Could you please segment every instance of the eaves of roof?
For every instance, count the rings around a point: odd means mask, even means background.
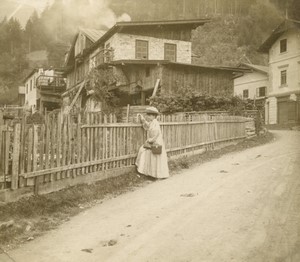
[[[285,19],[276,29],[274,29],[270,36],[269,36],[259,48],[258,51],[264,53],[268,53],[269,50],[272,46],[277,40],[277,39],[287,31],[291,29],[300,29],[300,22],[298,21],[293,20],[289,19]]]
[[[178,67],[187,67],[207,69],[214,70],[219,70],[235,72],[246,72],[250,70],[248,69],[241,68],[235,67],[219,66],[203,65],[192,64],[184,63],[173,62],[166,60],[116,60],[118,61],[113,61],[109,64],[112,65],[124,65],[122,66],[129,65],[168,65]]]

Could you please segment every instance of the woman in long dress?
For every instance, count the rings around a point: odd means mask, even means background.
[[[137,171],[142,174],[156,178],[165,178],[169,177],[168,161],[165,146],[163,140],[162,134],[159,123],[156,119],[159,113],[155,107],[146,108],[146,120],[140,113],[138,116],[143,125],[143,127],[147,132],[147,141],[144,145],[140,147],[136,161]],[[151,149],[145,147],[145,144],[153,144],[157,144],[162,146],[162,150],[161,154],[153,154]]]

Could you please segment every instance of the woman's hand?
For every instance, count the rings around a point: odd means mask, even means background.
[[[140,122],[141,121],[144,119],[142,115],[139,113],[137,114],[137,118]]]

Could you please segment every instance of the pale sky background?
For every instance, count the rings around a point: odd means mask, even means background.
[[[79,14],[76,13],[75,16],[78,15],[79,19],[83,19],[86,23],[90,18],[93,18],[89,26],[94,25],[91,27],[103,25],[108,28],[112,26],[118,21],[130,21],[131,19],[129,15],[125,13],[118,17],[117,17],[113,11],[109,6],[109,1],[103,0],[89,0],[90,5],[86,6],[81,9]],[[29,18],[32,14],[35,8],[39,14],[43,11],[47,5],[51,5],[55,0],[0,0],[0,21],[6,16],[9,20],[12,16],[18,19],[23,27],[24,28]],[[67,4],[70,0],[63,0],[63,2]],[[101,16],[97,15],[101,12]]]
[[[1,21],[6,15],[9,19],[12,16],[18,18],[21,23],[24,27],[28,19],[34,10],[35,9],[39,12],[43,11],[47,4],[52,4],[54,0],[0,0],[0,17]]]

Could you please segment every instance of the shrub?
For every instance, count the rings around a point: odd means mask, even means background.
[[[169,114],[177,112],[206,111],[228,111],[235,115],[241,115],[243,110],[249,110],[256,109],[255,105],[253,100],[244,100],[237,96],[227,97],[213,96],[204,94],[188,89],[181,88],[180,91],[175,94],[159,94],[158,96],[150,98],[149,101],[151,105],[157,107],[161,112],[165,114]]]

